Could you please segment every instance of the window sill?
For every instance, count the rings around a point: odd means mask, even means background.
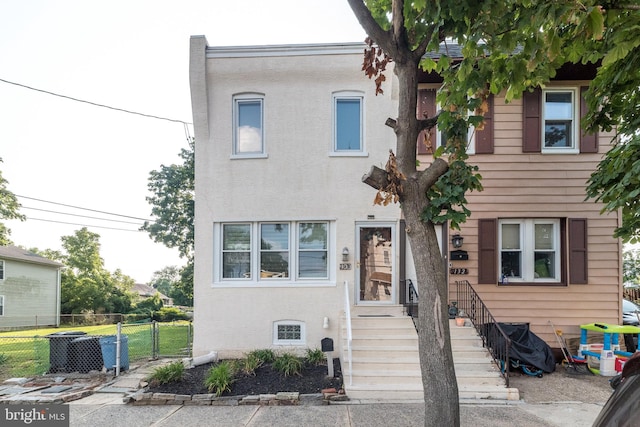
[[[561,282],[535,282],[515,281],[511,281],[505,284],[501,283],[496,283],[499,287],[522,286],[535,286],[556,287],[566,287],[568,284]]]
[[[258,282],[252,281],[227,281],[223,282],[216,282],[212,283],[211,287],[218,288],[299,288],[304,287],[308,288],[317,287],[336,287],[336,281],[319,282],[317,281],[303,282],[299,281],[295,282],[290,281],[288,282],[262,281]]]
[[[348,151],[333,151],[329,153],[329,157],[368,157],[369,155],[367,152],[357,151],[350,152]]]
[[[232,154],[229,158],[233,160],[240,159],[261,159],[268,158],[268,154],[264,153],[257,153],[253,154]]]

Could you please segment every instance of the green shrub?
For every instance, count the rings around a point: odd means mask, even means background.
[[[6,354],[2,353],[0,353],[0,365],[6,364],[8,360],[8,356]]]
[[[177,308],[173,307],[163,307],[158,310],[153,312],[152,316],[153,320],[160,322],[168,322],[178,320],[187,320],[187,314]]]
[[[252,352],[246,355],[245,359],[239,361],[241,371],[248,375],[255,375],[255,371],[264,363],[257,355]]]
[[[262,349],[260,350],[255,350],[249,353],[248,356],[253,355],[258,358],[258,359],[264,363],[273,363],[276,358],[276,356],[273,350],[269,349]]]
[[[164,384],[181,380],[183,376],[184,372],[184,364],[180,361],[176,361],[164,366],[159,367],[154,369],[153,373],[151,375],[150,379],[153,383],[158,384]]]
[[[214,392],[216,396],[221,396],[226,391],[231,391],[231,385],[234,381],[235,370],[232,363],[228,361],[222,361],[217,365],[209,369],[205,381],[205,385],[210,393]]]
[[[293,375],[300,375],[303,367],[303,363],[302,359],[290,353],[283,353],[277,357],[273,363],[273,368],[280,372],[286,376]]]
[[[315,348],[317,349],[306,349],[306,355],[305,360],[309,365],[319,366],[325,364],[325,355],[322,350]]]

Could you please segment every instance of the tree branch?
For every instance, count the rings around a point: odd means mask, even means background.
[[[430,129],[437,125],[437,121],[440,114],[440,112],[437,113],[437,114],[431,117],[425,119],[419,120],[417,121],[418,132],[422,132],[421,131],[426,129]]]
[[[446,173],[449,167],[448,162],[441,158],[436,158],[430,166],[426,169],[420,172],[418,176],[418,187],[420,192],[424,193],[445,173]]]
[[[375,20],[363,0],[348,0],[348,2],[357,19],[369,37],[388,54],[393,58],[397,52],[392,43],[384,43],[388,40],[391,40],[390,33],[382,29]]]
[[[379,190],[388,186],[390,182],[386,171],[376,166],[372,166],[369,172],[362,177],[362,182],[370,186],[376,190]]]

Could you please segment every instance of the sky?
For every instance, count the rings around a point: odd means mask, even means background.
[[[61,236],[71,236],[84,226],[100,235],[101,255],[109,272],[118,269],[139,283],[148,283],[154,273],[168,266],[182,266],[185,262],[175,250],[153,242],[146,232],[137,231],[145,219],[151,219],[151,206],[146,200],[149,173],[165,165],[182,163],[178,155],[193,133],[192,122],[188,74],[190,35],[205,35],[210,46],[230,46],[364,41],[365,34],[345,0],[243,0],[237,1],[201,0],[0,0],[0,159],[0,169],[10,191],[17,195],[27,221],[5,221],[14,244],[28,248],[62,250]],[[78,101],[80,100],[112,107],[106,108]],[[127,113],[113,108],[147,115]]]

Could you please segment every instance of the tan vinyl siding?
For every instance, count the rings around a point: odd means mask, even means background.
[[[455,301],[455,280],[468,280],[481,297],[497,320],[503,322],[529,322],[532,330],[551,345],[557,347],[549,320],[571,338],[579,336],[579,324],[597,322],[616,323],[620,321],[621,276],[620,253],[622,244],[611,236],[619,221],[617,214],[600,215],[601,205],[585,199],[585,189],[588,178],[610,145],[611,134],[599,134],[599,153],[559,154],[523,153],[522,136],[523,105],[520,99],[505,105],[504,98],[497,96],[494,101],[494,154],[471,155],[470,162],[479,166],[484,191],[469,193],[467,199],[472,215],[460,232],[464,239],[463,249],[469,253],[469,261],[451,261],[452,267],[467,268],[469,275],[450,275],[450,299]],[[497,286],[498,276],[495,284],[478,284],[478,222],[479,218],[587,218],[587,283],[556,286],[542,285],[517,285]],[[569,255],[565,247],[565,259]]]

